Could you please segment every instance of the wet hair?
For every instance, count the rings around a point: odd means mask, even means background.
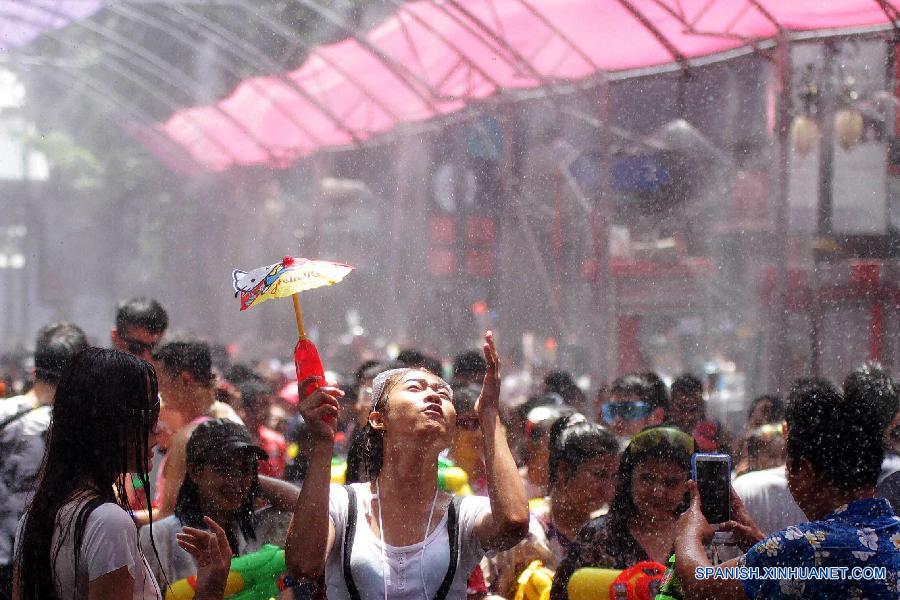
[[[684,396],[702,396],[703,389],[702,382],[696,377],[690,374],[683,374],[674,379],[671,385],[671,396],[679,395]]]
[[[380,362],[374,359],[370,359],[363,362],[354,372],[354,381],[357,385],[361,384],[364,380],[373,378],[380,371],[376,371],[370,375],[368,374],[380,366]]]
[[[395,360],[406,367],[421,367],[427,357],[419,350],[411,348],[400,350]]]
[[[546,375],[543,382],[545,391],[559,394],[566,403],[578,407],[583,408],[586,400],[585,394],[578,386],[573,379],[570,373],[565,371],[552,371]]]
[[[453,364],[453,378],[460,378],[483,377],[487,371],[487,364],[482,354],[474,350],[470,350],[459,354],[454,357]]]
[[[61,322],[44,326],[38,333],[36,338],[34,356],[35,378],[49,384],[57,384],[63,372],[76,354],[89,346],[84,331],[74,323]]]
[[[652,410],[660,406],[666,407],[668,403],[666,399],[665,404],[660,404],[658,392],[643,374],[637,373],[631,373],[619,377],[613,383],[609,392],[610,397],[619,396],[632,396],[648,404]]]
[[[266,402],[270,400],[274,394],[271,386],[262,381],[256,380],[248,380],[241,383],[237,386],[241,397],[241,406],[246,411],[256,411],[260,402]]]
[[[632,448],[633,440],[621,455],[619,464],[615,494],[609,510],[609,547],[616,549],[624,554],[634,549],[627,547],[627,540],[633,539],[628,530],[629,521],[636,511],[632,493],[633,474],[636,467],[649,459],[657,459],[673,461],[688,474],[690,470],[691,453],[679,446],[663,440],[647,448],[641,449]],[[673,507],[673,513],[678,511],[680,507]],[[674,429],[668,426],[662,429]]]
[[[143,297],[138,297],[122,301],[118,306],[115,319],[116,327],[119,332],[123,333],[129,328],[140,327],[146,329],[148,333],[155,335],[163,333],[168,327],[169,322],[167,313],[155,299]]]
[[[188,456],[188,469],[178,494],[174,510],[174,514],[184,525],[197,528],[206,528],[203,518],[206,513],[202,502],[199,488],[191,475],[191,470],[209,466],[210,461],[206,459],[192,459]],[[231,517],[228,522],[219,524],[225,531],[231,548],[237,549],[239,544],[232,525],[236,522],[245,539],[255,540],[256,536],[253,524],[254,501],[259,494],[258,461],[253,461],[253,482],[247,497],[241,506]],[[241,451],[235,451],[230,453],[220,452],[216,454],[215,463],[220,464],[229,459],[242,455]]]
[[[778,395],[770,394],[764,394],[753,399],[750,406],[746,417],[749,419],[758,405],[762,402],[768,401],[771,405],[771,414],[767,421],[772,422],[780,422],[784,420],[784,404],[782,400]]]
[[[883,440],[884,428],[872,423],[873,416],[870,412],[874,401],[860,397],[855,401],[848,401],[828,381],[820,379],[801,379],[789,391],[786,414],[787,428],[787,459],[792,467],[797,467],[801,459],[807,459],[820,479],[839,490],[848,491],[875,485],[881,470],[884,453]],[[868,394],[878,387],[868,389]]]
[[[161,364],[163,369],[172,376],[177,376],[183,372],[187,372],[200,384],[209,387],[214,383],[215,376],[212,370],[210,347],[206,342],[195,338],[185,338],[165,342],[154,352],[154,356]]]
[[[665,384],[657,373],[649,371],[641,374],[649,388],[649,404],[652,409],[659,408],[668,409],[669,405],[669,395]]]
[[[577,470],[583,463],[600,457],[618,454],[619,448],[617,439],[611,432],[599,425],[590,423],[580,412],[558,418],[550,428],[550,435],[548,471],[548,484],[551,492],[561,483],[566,483],[559,480],[560,464],[565,463],[568,467],[567,480],[572,478]]]
[[[52,548],[52,539],[60,510],[70,502],[78,501],[83,503],[62,526],[74,541],[74,564],[79,564],[81,547],[88,519],[93,511],[104,503],[114,503],[132,513],[125,489],[125,479],[131,471],[128,458],[130,452],[140,466],[147,465],[150,433],[158,417],[159,405],[158,389],[155,371],[150,364],[129,354],[111,349],[87,348],[77,354],[63,373],[56,391],[50,428],[34,495],[25,515],[15,559],[20,571],[21,599],[26,600],[41,600],[57,598],[53,581],[54,565],[62,548],[63,536],[59,536],[56,546]],[[145,490],[150,488],[147,473],[138,473]],[[151,522],[151,543],[156,554]]]
[[[259,382],[263,381],[263,378],[249,365],[239,363],[231,365],[225,373],[225,379],[229,382],[235,385],[239,385],[243,383],[252,381]]]
[[[900,410],[900,388],[897,383],[880,364],[873,362],[868,362],[850,373],[845,379],[843,385],[844,396],[847,402],[857,405],[874,417],[882,431],[887,428]]]

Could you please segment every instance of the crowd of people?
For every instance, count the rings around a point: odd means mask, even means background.
[[[177,580],[190,579],[197,599],[224,598],[232,557],[249,555],[270,544],[283,548],[285,571],[279,598],[507,598],[521,597],[522,573],[537,561],[553,574],[550,599],[565,600],[572,575],[581,568],[626,569],[647,561],[670,564],[684,598],[900,598],[900,491],[900,385],[880,366],[868,363],[850,372],[840,387],[821,379],[798,379],[783,397],[770,393],[751,401],[744,431],[734,433],[707,416],[703,381],[685,373],[668,384],[655,373],[628,373],[590,395],[566,372],[551,372],[537,385],[508,394],[499,351],[490,332],[480,350],[463,352],[447,363],[409,348],[392,358],[365,361],[352,373],[298,382],[282,372],[232,362],[199,337],[167,334],[169,317],[157,300],[135,297],[119,305],[107,350],[93,346],[75,323],[54,323],[39,330],[30,369],[6,373],[0,400],[0,598],[161,599]],[[724,566],[884,566],[885,578],[835,580],[699,578],[695,574],[721,560]],[[697,452],[731,455],[731,521],[710,525],[704,516],[697,486],[691,479],[691,459]],[[448,464],[465,474],[465,486],[451,488],[440,476]],[[730,532],[734,545],[710,552],[714,530]]]

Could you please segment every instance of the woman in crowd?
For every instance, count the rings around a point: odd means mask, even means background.
[[[329,485],[331,456],[335,431],[333,419],[339,409],[340,389],[322,386],[300,402],[301,411],[315,438],[308,470],[287,539],[286,556],[289,572],[296,576],[314,580],[324,572],[329,600],[356,599],[465,599],[467,577],[486,552],[506,549],[518,543],[528,531],[528,511],[524,490],[499,419],[500,366],[491,333],[486,334],[484,348],[488,368],[477,410],[490,497],[453,497],[438,490],[437,457],[450,444],[457,421],[450,386],[432,372],[418,368],[395,369],[379,374],[373,382],[373,404],[368,423],[366,466],[369,481],[344,487]]]
[[[142,600],[162,597],[138,543],[138,533],[125,492],[125,479],[129,473],[139,473],[144,486],[148,486],[147,473],[155,438],[160,406],[155,371],[150,364],[129,354],[113,350],[89,348],[79,353],[62,377],[56,394],[46,450],[34,498],[22,522],[16,545],[13,597],[19,600],[42,600],[73,597],[77,600]],[[231,556],[226,533],[208,516],[202,523],[210,532],[188,527],[177,536],[177,543],[197,561],[197,600],[222,599]]]
[[[671,554],[677,518],[684,507],[690,474],[690,458],[695,449],[694,438],[678,429],[667,427],[648,428],[634,436],[620,458],[615,495],[608,513],[587,523],[581,528],[556,572],[551,595],[552,600],[561,600],[567,597],[566,588],[572,573],[579,568],[591,566],[623,570],[640,562],[650,560],[665,564]]]
[[[571,410],[562,411],[560,406],[539,406],[529,410],[524,426],[524,444],[522,454],[523,465],[519,470],[526,491],[526,495],[529,499],[542,498],[546,496],[548,492],[550,441],[550,432],[552,425],[565,415],[571,414]]]
[[[151,541],[151,528],[147,525],[140,530],[140,541],[157,581],[161,586],[197,574],[197,565],[192,556],[177,544],[177,534],[184,526],[199,527],[205,514],[222,524],[230,545],[237,556],[257,551],[265,544],[283,545],[293,505],[299,494],[299,489],[287,483],[258,474],[260,462],[267,458],[266,453],[254,443],[245,427],[226,419],[213,419],[198,425],[189,438],[186,451],[187,473],[178,494],[174,514],[153,524]],[[255,511],[255,502],[260,498],[268,502],[270,507]],[[154,542],[159,553],[150,555]]]
[[[618,463],[618,441],[612,433],[598,425],[591,424],[579,413],[556,419],[550,429],[548,469],[549,495],[543,502],[532,502],[532,517],[528,538],[513,548],[483,563],[493,593],[508,598],[514,597],[518,575],[534,560],[541,560],[545,567],[555,570],[575,538],[577,530],[596,512],[612,500]]]

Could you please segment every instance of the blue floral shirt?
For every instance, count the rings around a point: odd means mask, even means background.
[[[770,536],[753,546],[741,560],[742,566],[749,567],[751,575],[741,581],[747,596],[752,599],[802,598],[896,600],[900,597],[900,517],[895,515],[889,503],[881,497],[858,500],[839,508],[821,520],[790,527]]]

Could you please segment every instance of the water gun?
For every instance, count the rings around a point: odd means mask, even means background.
[[[673,553],[668,560],[668,567],[664,576],[661,582],[661,586],[654,600],[684,600],[684,593],[682,584],[675,570],[676,557]]]
[[[443,491],[463,496],[472,495],[471,487],[469,486],[467,474],[460,468],[455,466],[449,459],[443,458],[438,458],[438,486]],[[336,457],[331,461],[331,483],[340,485],[344,485],[346,481],[346,475],[347,465],[345,461]]]
[[[575,571],[569,581],[567,589],[570,600],[653,600],[660,588],[666,568],[662,565],[653,561],[644,561],[624,570],[593,568],[585,568]]]
[[[268,543],[258,551],[232,559],[224,593],[225,600],[268,600],[277,598],[280,593],[291,584],[291,579],[286,574],[284,550]],[[196,583],[196,576],[191,576],[172,583],[166,593],[165,600],[193,600]]]
[[[549,600],[553,580],[554,572],[544,566],[540,560],[535,560],[520,574],[517,580],[518,585],[515,593],[514,600]]]

